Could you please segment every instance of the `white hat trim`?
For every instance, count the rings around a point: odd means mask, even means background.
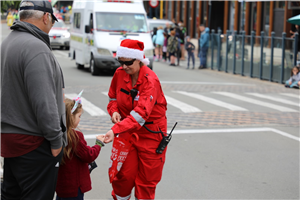
[[[116,59],[117,58],[121,57],[128,58],[137,59],[141,61],[146,65],[148,65],[150,62],[148,58],[144,58],[144,52],[136,49],[133,49],[125,47],[119,46],[117,49]]]

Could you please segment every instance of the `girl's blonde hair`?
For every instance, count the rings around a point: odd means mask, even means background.
[[[64,149],[62,161],[62,164],[64,164],[66,158],[71,159],[73,155],[72,151],[72,149],[75,153],[79,138],[75,130],[73,130],[74,126],[74,123],[73,116],[82,111],[82,104],[78,104],[78,106],[74,112],[72,114],[71,111],[72,109],[75,104],[75,100],[72,100],[67,98],[65,99],[66,113],[66,118],[67,134],[68,144]]]

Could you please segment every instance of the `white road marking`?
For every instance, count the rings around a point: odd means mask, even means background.
[[[56,56],[61,57],[59,55],[63,56],[64,57],[68,57],[68,53],[65,53],[57,50],[53,50],[53,53],[58,54],[60,54]]]
[[[227,92],[212,92],[214,93],[226,96],[233,98],[250,103],[255,104],[277,110],[284,112],[299,112],[296,110],[285,107],[273,104],[262,101],[257,100],[252,98],[250,98],[236,94]]]
[[[167,104],[168,104],[180,109],[182,112],[187,113],[202,112],[201,110],[195,107],[180,101],[166,95],[165,94],[166,101],[167,99]]]
[[[107,113],[87,100],[85,98],[81,97],[83,108],[86,112],[87,112],[92,116],[102,116],[107,115]],[[65,94],[66,97],[72,99],[76,97],[78,95],[73,93],[71,94]]]
[[[263,127],[261,128],[250,128],[224,129],[192,129],[178,130],[174,130],[172,134],[194,134],[217,133],[232,133],[251,132],[273,132],[283,136],[297,141],[300,142],[300,138],[288,133],[272,128],[267,127]],[[87,134],[89,135],[84,135],[85,139],[95,139],[98,134]],[[169,129],[168,132],[170,131]]]
[[[247,94],[261,98],[262,98],[278,102],[291,105],[296,106],[300,106],[299,102],[296,102],[283,99],[270,96],[264,95],[265,94],[253,93],[245,93]]]
[[[300,94],[297,95],[297,94],[284,93],[280,93],[281,95],[290,96],[288,97],[298,98],[299,99],[300,98]]]
[[[195,82],[179,81],[160,81],[161,84],[192,84],[207,85],[230,85],[245,86],[255,86],[255,84],[251,84],[235,83],[229,83],[219,82],[221,83],[215,82]]]
[[[106,96],[108,96],[108,92],[106,91],[104,92],[100,92]]]
[[[191,97],[204,101],[208,103],[212,104],[229,109],[229,110],[238,111],[248,111],[247,109],[237,106],[218,100],[208,97],[199,94],[193,93],[191,93],[183,91],[172,91],[178,93]]]

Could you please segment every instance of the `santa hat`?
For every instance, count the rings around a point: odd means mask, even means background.
[[[140,60],[143,64],[148,65],[150,62],[148,58],[145,58],[144,51],[143,53],[144,47],[144,43],[140,41],[137,40],[126,39],[122,40],[121,44],[117,49],[116,59],[117,58],[121,57],[135,59]]]

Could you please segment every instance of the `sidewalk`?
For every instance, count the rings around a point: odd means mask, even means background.
[[[176,66],[169,66],[172,67],[176,67],[187,68],[188,59],[186,58],[188,58],[186,54],[184,62],[183,60],[181,60],[179,62],[179,66],[177,66],[177,65],[177,58],[175,63],[176,65]],[[195,54],[195,69],[199,69],[198,68],[200,65],[200,60]],[[171,64],[170,63],[166,61],[167,62],[159,61],[153,61],[154,64],[159,62],[160,63],[167,65]],[[192,60],[190,57],[190,64],[189,68],[190,70],[193,66]]]

